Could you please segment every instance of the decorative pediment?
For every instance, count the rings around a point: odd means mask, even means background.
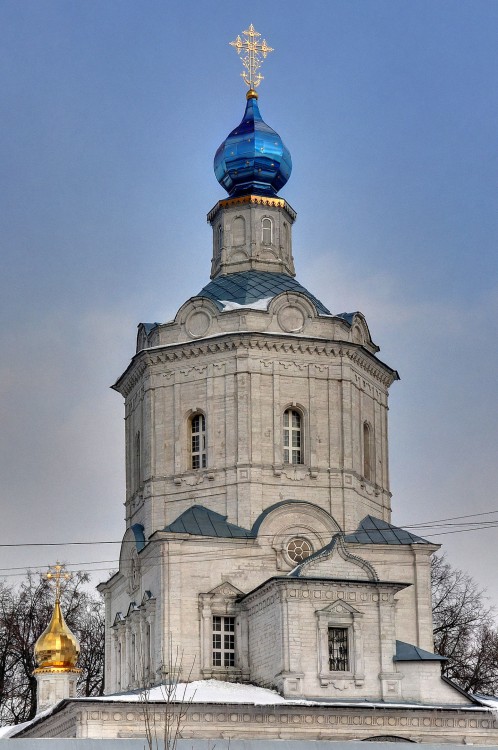
[[[328,545],[311,556],[289,573],[289,577],[304,578],[318,578],[375,581],[379,580],[378,575],[372,565],[362,558],[349,552],[344,542],[343,533],[336,533]]]
[[[138,611],[139,607],[138,609],[136,602],[132,601],[133,602],[130,602],[127,612],[126,617],[129,617],[133,612]]]
[[[208,595],[212,595],[226,597],[235,597],[242,596],[245,594],[232,584],[227,581],[225,581],[208,592]]]
[[[363,614],[349,603],[341,599],[333,602],[322,610],[317,611],[317,615],[323,614],[328,616],[333,615],[343,616],[345,615],[356,616],[360,616]]]

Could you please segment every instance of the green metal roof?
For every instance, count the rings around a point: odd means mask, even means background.
[[[397,661],[447,661],[446,657],[425,650],[412,644],[396,640],[396,653],[392,660]]]
[[[350,543],[371,544],[382,544],[399,545],[421,543],[429,543],[428,541],[401,528],[392,525],[380,519],[367,515],[361,522],[356,531],[345,536],[345,541]]]
[[[329,310],[313,295],[308,291],[295,279],[287,274],[256,271],[245,271],[216,277],[203,288],[197,296],[211,299],[221,311],[224,307],[224,303],[231,302],[240,305],[250,305],[264,299],[272,298],[283,292],[296,292],[304,295],[315,305],[319,314],[331,315]]]
[[[185,533],[193,535],[223,538],[252,538],[252,533],[248,530],[227,522],[226,517],[203,506],[199,505],[194,505],[183,513],[174,521],[169,525],[164,528],[164,531],[175,533]]]

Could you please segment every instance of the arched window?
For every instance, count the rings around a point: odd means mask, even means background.
[[[290,251],[289,232],[289,228],[288,224],[285,222],[283,223],[284,237],[284,248],[287,253]]]
[[[149,622],[147,622],[145,628],[145,637],[144,660],[144,674],[146,682],[146,688],[151,684],[152,669],[151,658],[151,627]]]
[[[201,412],[192,416],[190,423],[190,443],[191,469],[205,468],[207,465],[206,438],[206,421],[205,417]]]
[[[271,245],[273,241],[273,226],[271,218],[262,218],[262,245]]]
[[[221,250],[223,245],[223,229],[221,224],[219,224],[218,227],[218,249]]]
[[[284,463],[291,464],[303,464],[303,440],[302,417],[297,410],[288,408],[284,413],[283,418],[283,457]]]
[[[141,436],[140,431],[137,431],[135,438],[135,486],[136,488],[140,487],[142,478],[141,476],[142,472],[141,461]]]
[[[116,657],[117,665],[117,686],[119,690],[121,688],[122,676],[122,646],[120,641],[118,641],[117,646],[117,653]]]
[[[373,473],[373,457],[372,434],[371,428],[368,422],[363,422],[363,475],[366,480],[371,481]]]
[[[236,217],[232,224],[232,241],[234,246],[244,245],[245,241],[245,221],[243,217]]]
[[[134,686],[136,679],[136,637],[134,633],[131,635],[130,664],[130,683]]]

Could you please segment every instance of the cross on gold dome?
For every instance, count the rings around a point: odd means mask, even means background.
[[[267,45],[266,40],[259,41],[260,33],[255,30],[251,23],[248,30],[243,31],[244,39],[239,35],[235,41],[230,42],[230,45],[234,47],[239,55],[243,52],[246,54],[241,58],[245,70],[240,74],[251,91],[257,87],[264,78],[258,71],[262,63],[262,58],[266,58],[268,53],[275,50]]]
[[[54,582],[55,588],[55,596],[57,603],[60,599],[61,585],[61,581],[66,581],[71,579],[71,574],[65,570],[65,565],[60,564],[58,560],[55,565],[49,566],[49,570],[46,574],[47,579]]]

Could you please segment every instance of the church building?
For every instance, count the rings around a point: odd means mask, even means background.
[[[172,322],[139,324],[134,358],[112,387],[124,398],[126,458],[125,530],[117,574],[99,586],[106,605],[105,699],[67,700],[60,711],[25,733],[42,736],[79,710],[99,713],[79,736],[138,736],[140,719],[114,719],[120,695],[174,680],[232,684],[235,696],[251,685],[278,696],[280,702],[267,706],[241,701],[231,710],[229,689],[222,709],[193,698],[185,718],[184,737],[268,737],[284,739],[396,739],[405,741],[497,744],[498,728],[490,709],[440,675],[442,657],[433,652],[430,575],[432,555],[439,546],[391,523],[388,436],[388,394],[398,372],[382,359],[361,312],[338,313],[303,287],[296,277],[292,231],[297,212],[279,193],[291,177],[291,156],[280,135],[261,118],[257,89],[261,61],[272,51],[252,26],[232,43],[243,60],[248,88],[243,119],[219,146],[214,159],[215,176],[226,193],[206,215],[212,231],[211,275],[205,286],[181,306]],[[306,250],[296,248],[297,267]]]

